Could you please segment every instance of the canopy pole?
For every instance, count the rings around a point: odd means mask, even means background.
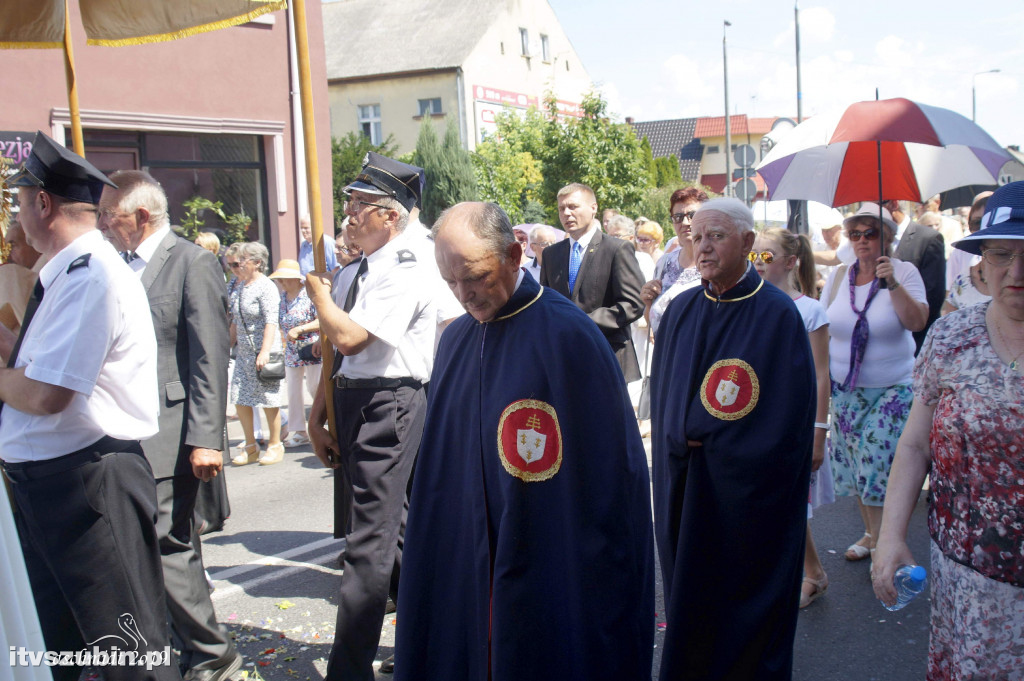
[[[297,54],[306,169],[307,173],[309,206],[315,272],[326,273],[326,259],[324,245],[320,182],[317,153],[309,53],[309,48],[305,0],[293,0],[291,4],[294,15],[295,38]],[[324,388],[329,433],[333,438],[337,438],[333,401],[333,391],[329,388],[334,372],[334,349],[321,324],[320,337],[322,352],[322,384]]]
[[[73,151],[83,158],[85,157],[84,140],[81,123],[77,84],[74,62],[68,0],[64,0],[64,45],[65,67],[67,85],[73,147]]]

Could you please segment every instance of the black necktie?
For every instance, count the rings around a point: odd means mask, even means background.
[[[126,263],[130,264],[136,258],[141,257],[134,251],[128,250],[121,253],[122,257]]]
[[[28,302],[19,335],[14,345],[7,363],[7,367],[12,368],[14,367],[20,348],[30,323],[38,308],[44,294],[44,288],[38,279]]]
[[[44,294],[44,287],[38,279],[27,304],[27,305],[19,335],[13,347],[7,362],[7,368],[14,368],[24,338],[29,327],[30,323],[38,308]],[[0,411],[2,411],[4,402],[0,402]]]
[[[357,269],[356,274],[347,292],[342,308],[346,313],[350,312],[355,304],[362,279],[368,270],[368,260],[363,256]],[[339,370],[343,355],[335,348],[334,361],[332,368],[332,376]]]
[[[350,312],[356,301],[361,282],[361,280],[368,270],[368,261],[364,256],[361,260],[357,270],[356,275],[351,284],[347,293],[342,309],[346,312]]]

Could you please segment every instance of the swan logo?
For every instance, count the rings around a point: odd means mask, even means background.
[[[91,646],[105,640],[120,641],[123,645],[124,650],[138,651],[141,643],[144,648],[148,643],[141,633],[133,615],[129,613],[124,613],[117,618],[118,626],[125,635],[125,637],[114,634],[106,635],[86,644],[86,645]]]

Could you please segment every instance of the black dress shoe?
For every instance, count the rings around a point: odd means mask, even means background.
[[[390,674],[394,672],[394,655],[389,656],[389,657],[382,661],[379,670],[382,673]]]
[[[183,681],[229,681],[233,675],[242,667],[242,658],[240,654],[236,654],[232,660],[220,667],[213,669],[190,669],[183,677]]]

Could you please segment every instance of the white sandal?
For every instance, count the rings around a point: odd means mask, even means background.
[[[844,554],[844,558],[848,561],[854,562],[862,560],[868,557],[873,549],[858,543],[854,543],[849,546]],[[862,538],[866,537],[870,539],[873,536],[869,533],[865,532]]]

